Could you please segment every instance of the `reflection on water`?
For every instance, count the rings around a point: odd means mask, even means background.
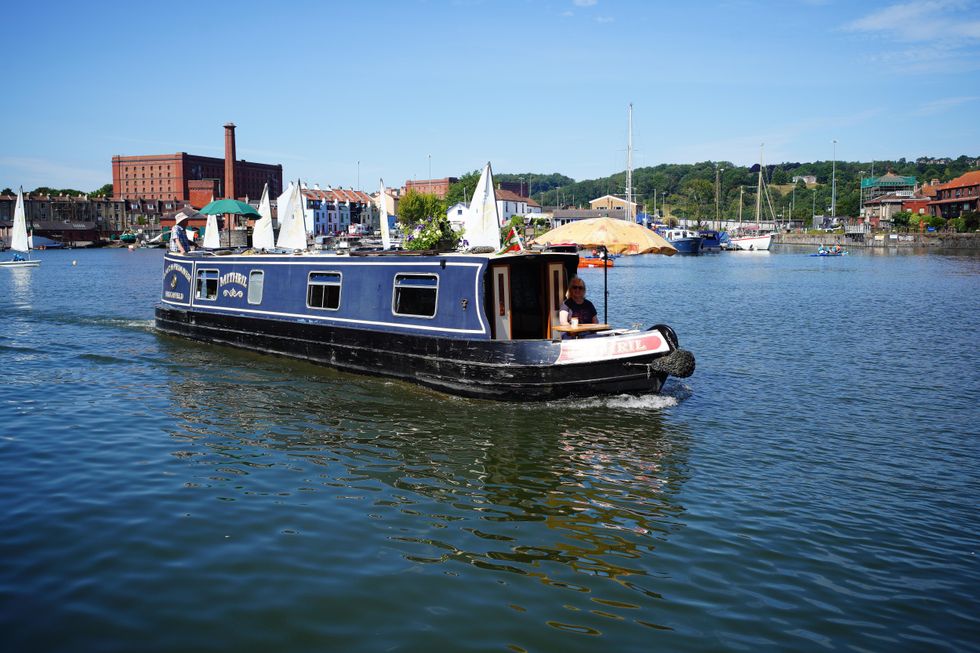
[[[458,573],[460,564],[496,579],[520,575],[545,587],[589,595],[590,610],[637,620],[641,607],[658,596],[649,580],[657,546],[679,527],[677,494],[686,477],[687,435],[680,429],[666,434],[661,416],[644,402],[677,402],[673,397],[627,398],[523,406],[452,398],[397,382],[355,376],[292,361],[272,359],[164,338],[160,342],[181,374],[168,383],[172,410],[180,417],[181,428],[172,434],[179,444],[174,454],[187,463],[185,484],[214,493],[221,500],[247,501],[254,496],[302,494],[311,505],[357,497],[358,510],[349,523],[365,546],[396,547],[402,559],[427,573]],[[546,621],[577,632],[601,632],[591,620],[577,621],[563,608]],[[514,609],[528,609],[505,590],[498,598]],[[393,532],[376,532],[371,525],[380,521],[399,525]],[[556,595],[555,607],[570,599]]]
[[[973,650],[980,621],[974,612],[980,578],[973,558],[980,448],[976,434],[980,256],[860,253],[831,261],[792,253],[621,259],[609,274],[610,318],[620,325],[670,323],[699,360],[694,377],[669,381],[663,394],[518,405],[458,399],[403,383],[346,374],[303,363],[162,336],[152,330],[152,307],[159,290],[161,253],[44,252],[44,265],[25,275],[0,274],[0,353],[5,385],[0,410],[0,642],[15,651],[254,651],[365,650],[544,651]],[[602,271],[581,271],[601,299]]]

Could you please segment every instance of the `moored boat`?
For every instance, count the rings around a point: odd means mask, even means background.
[[[614,266],[614,262],[613,258],[609,257],[604,258],[600,257],[590,257],[580,256],[577,266],[579,268],[610,268]]]
[[[696,231],[680,228],[666,229],[663,234],[664,238],[676,249],[678,254],[691,255],[697,255],[701,253],[702,239]]]
[[[162,296],[155,315],[158,330],[203,341],[303,359],[354,372],[399,378],[458,395],[503,400],[544,400],[563,396],[658,392],[669,375],[685,377],[694,372],[693,354],[679,348],[672,328],[658,324],[645,330],[613,328],[607,325],[562,326],[557,313],[564,299],[567,281],[575,274],[579,257],[574,253],[543,251],[500,255],[482,254],[392,252],[276,254],[241,253],[218,256],[199,251],[184,255],[172,252],[165,255]]]
[[[729,249],[740,251],[768,251],[772,241],[773,232],[763,230],[762,226],[763,196],[774,224],[775,220],[771,199],[763,173],[765,169],[761,148],[760,149],[760,162],[756,194],[755,225],[746,227],[742,227],[742,213],[744,188],[740,187],[739,206],[739,227],[729,236]]]
[[[729,240],[732,249],[744,251],[768,251],[771,245],[772,233],[756,234],[735,235],[731,236]]]
[[[700,251],[702,253],[719,253],[722,248],[722,234],[714,230],[698,230],[698,236],[702,239]]]

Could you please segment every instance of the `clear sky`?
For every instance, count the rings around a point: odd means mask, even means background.
[[[460,175],[491,161],[496,172],[560,172],[581,181],[625,170],[628,103],[633,102],[634,167],[712,160],[754,164],[764,141],[766,162],[831,160],[852,160],[980,155],[980,2],[973,0],[882,1],[832,0],[668,0],[430,0],[314,2],[277,1],[57,2],[40,0],[6,4],[0,51],[5,81],[0,117],[0,187],[70,187],[89,191],[111,181],[111,156],[185,152],[223,157],[223,123],[236,122],[238,158],[283,165],[286,179],[375,191],[381,176],[388,187],[431,177]]]

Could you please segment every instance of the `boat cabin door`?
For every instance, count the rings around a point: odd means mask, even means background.
[[[552,327],[559,324],[559,311],[561,306],[565,299],[565,293],[567,282],[565,277],[566,273],[563,263],[548,263],[547,268],[547,281],[546,285],[547,293],[546,305],[548,310],[547,321],[548,327],[546,337],[550,338],[553,336]]]
[[[494,332],[494,340],[510,340],[512,332],[511,323],[512,318],[511,307],[510,268],[504,265],[492,266]]]

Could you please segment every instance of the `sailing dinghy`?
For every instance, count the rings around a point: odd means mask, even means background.
[[[18,267],[36,267],[40,266],[40,260],[30,259],[31,239],[27,233],[26,218],[22,188],[18,192],[11,235],[11,250],[26,253],[27,259],[15,254],[14,259],[7,261],[0,261],[0,266],[9,268]]]

